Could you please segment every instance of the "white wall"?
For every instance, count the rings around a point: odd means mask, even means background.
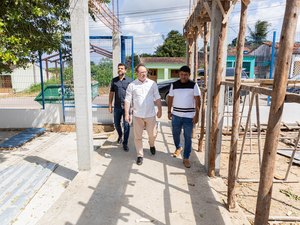
[[[0,128],[21,128],[42,127],[47,123],[52,124],[59,124],[63,122],[62,109],[61,104],[45,104],[45,110],[41,109],[14,109],[4,108],[0,109]]]
[[[30,87],[32,84],[39,83],[41,82],[40,75],[40,68],[38,65],[32,64],[30,66],[24,69],[22,68],[14,69],[12,73],[11,74],[12,84],[12,88],[17,92],[23,91],[24,90]],[[45,82],[46,80],[46,72],[44,68],[43,70],[43,78]],[[50,72],[49,74],[49,77],[53,76]]]
[[[45,110],[39,109],[19,109],[13,108],[15,109],[4,108],[0,109],[0,128],[21,128],[42,127],[46,124],[59,124],[64,122],[63,120],[62,105],[60,104],[45,104]],[[113,124],[113,114],[109,113],[107,108],[92,108],[92,118],[94,124]],[[65,123],[74,124],[75,122],[75,108],[66,108],[65,111]]]
[[[93,124],[112,124],[113,122],[113,114],[108,112],[108,108],[92,108],[92,118]],[[66,108],[65,111],[65,123],[71,123],[71,124],[75,123],[75,108]]]

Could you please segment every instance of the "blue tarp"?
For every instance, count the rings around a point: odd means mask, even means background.
[[[21,146],[27,142],[31,140],[35,137],[40,135],[45,132],[45,129],[43,128],[29,128],[25,130],[12,137],[0,144],[0,148],[15,148]]]

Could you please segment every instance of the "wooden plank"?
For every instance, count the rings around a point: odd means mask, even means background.
[[[209,5],[208,2],[205,1],[203,4],[205,9],[206,9],[208,16],[209,14],[210,19],[212,19],[212,13]]]
[[[292,51],[294,44],[294,40],[298,17],[300,1],[286,1],[286,6],[284,20],[282,27],[279,50],[275,72],[272,96],[272,100],[270,108],[268,124],[264,149],[262,165],[260,172],[260,180],[256,208],[254,225],[268,224],[268,221],[272,196],[272,190],[276,156],[280,131],[280,126],[285,98],[288,73],[290,66]]]
[[[217,3],[223,16],[223,19],[226,15],[226,13],[220,0],[216,0]],[[224,24],[224,23],[223,22],[223,24]]]
[[[246,90],[259,94],[267,95],[268,96],[272,96],[273,90],[270,89],[265,87],[249,86],[251,85],[242,84],[241,86],[241,90]],[[300,103],[300,96],[299,94],[291,93],[285,93],[285,102],[289,102]],[[222,85],[224,85],[232,87],[234,86],[234,83],[231,81],[221,81]]]
[[[233,0],[232,3],[232,4],[227,12],[224,17],[222,22],[223,24],[227,22],[229,17],[231,14],[232,10],[233,10],[235,5],[237,1],[238,0]]]
[[[241,6],[240,23],[237,47],[236,63],[234,80],[233,99],[233,110],[232,127],[231,144],[229,160],[228,179],[228,189],[227,206],[229,210],[236,209],[235,183],[236,185],[236,164],[239,133],[240,95],[241,77],[240,75],[242,70],[243,56],[243,52],[244,48],[245,40],[247,17],[247,6],[241,1]],[[230,7],[233,8],[233,5]]]

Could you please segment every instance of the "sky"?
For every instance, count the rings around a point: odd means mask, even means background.
[[[135,47],[135,51],[137,54],[146,53],[153,53],[157,47],[163,43],[164,37],[172,30],[177,30],[182,33],[184,24],[188,16],[193,4],[197,0],[119,0],[119,17],[121,24],[122,35],[130,35],[134,36]],[[276,31],[277,39],[278,41],[283,19],[285,7],[285,0],[252,0],[248,8],[248,27],[253,28],[256,20],[266,20],[272,25],[269,27],[268,40],[272,40],[273,31]],[[240,5],[240,1],[238,1],[231,14],[229,22],[228,37],[228,43],[231,43],[232,39],[237,37],[239,29]],[[90,18],[90,35],[111,35],[111,30],[104,26],[101,21],[93,22]],[[116,6],[117,4],[117,0],[114,1],[115,9],[115,13],[117,14]],[[300,23],[298,21],[297,32],[300,32]],[[201,48],[203,42],[199,37],[199,45]],[[300,39],[300,35],[297,34],[298,39]]]

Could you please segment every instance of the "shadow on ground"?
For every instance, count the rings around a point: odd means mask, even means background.
[[[180,225],[194,224],[213,225],[219,225],[232,224],[224,221],[220,208],[224,207],[221,203],[217,201],[213,192],[209,184],[209,179],[206,175],[204,167],[200,162],[198,157],[193,150],[191,156],[192,164],[192,168],[188,169],[183,168],[182,159],[170,157],[174,149],[170,128],[168,122],[161,122],[158,139],[156,143],[157,153],[155,156],[150,155],[149,147],[144,144],[144,164],[138,167],[135,162],[136,154],[132,148],[128,153],[123,151],[122,148],[114,143],[108,142],[100,148],[94,150],[104,158],[105,163],[100,166],[104,167],[103,173],[97,173],[97,176],[101,177],[100,182],[94,187],[88,186],[93,192],[88,202],[77,202],[85,208],[76,223],[78,225],[95,224],[99,225],[136,224],[145,222],[161,225],[165,224]],[[71,222],[66,222],[65,225],[71,225]]]

